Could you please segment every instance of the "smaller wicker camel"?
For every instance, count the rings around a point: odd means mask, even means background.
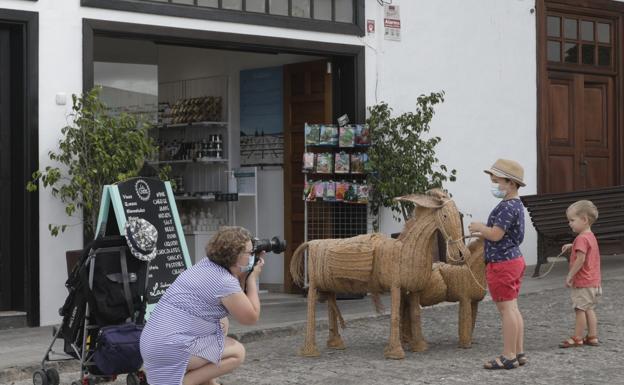
[[[379,304],[379,294],[391,291],[391,326],[389,342],[384,351],[385,358],[401,359],[405,356],[400,339],[401,292],[409,293],[411,303],[419,303],[420,294],[426,287],[432,273],[432,247],[436,230],[440,231],[447,244],[448,257],[453,260],[467,258],[470,252],[462,241],[460,216],[453,200],[440,190],[433,190],[425,194],[418,194],[397,198],[415,204],[415,212],[405,225],[404,230],[396,240],[379,233],[362,235],[350,238],[314,240],[303,243],[293,253],[290,270],[294,282],[302,286],[304,279],[303,269],[304,251],[308,249],[308,313],[306,335],[301,354],[305,356],[319,356],[315,340],[315,315],[317,290],[328,294],[328,314],[330,335],[326,345],[331,348],[344,349],[344,343],[339,333],[338,322],[345,327],[336,303],[335,293],[372,293],[375,304]],[[410,346],[414,352],[425,349],[418,344],[423,341],[420,323],[420,306],[411,306],[410,311],[410,327],[415,343]]]
[[[459,319],[458,324],[459,344],[460,348],[471,348],[472,337],[477,315],[478,303],[485,297],[485,274],[484,241],[480,238],[471,242],[468,246],[470,253],[464,264],[435,263],[429,282],[420,297],[420,306],[431,306],[443,302],[459,302]],[[407,295],[402,295],[402,308],[401,333],[402,341],[409,344],[418,343],[412,339],[409,312],[410,304]]]

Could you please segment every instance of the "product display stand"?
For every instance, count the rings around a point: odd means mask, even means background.
[[[306,186],[304,190],[304,240],[339,238],[347,238],[368,232],[368,188],[366,182],[368,173],[367,154],[369,144],[367,128],[361,124],[339,128],[333,125],[320,125],[306,124],[306,137],[304,159],[304,178]],[[359,131],[359,137],[367,135],[361,144],[355,141],[356,134],[352,131]],[[307,278],[307,257],[305,267]]]

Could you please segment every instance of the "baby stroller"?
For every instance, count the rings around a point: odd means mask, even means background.
[[[46,363],[76,359],[80,361],[81,371],[81,379],[71,385],[91,385],[99,382],[114,381],[119,374],[127,374],[127,385],[148,385],[145,373],[141,370],[142,362],[139,345],[147,301],[147,288],[149,269],[149,260],[156,255],[155,238],[148,254],[138,254],[145,256],[143,260],[136,258],[138,249],[144,252],[136,242],[127,242],[126,237],[130,236],[127,231],[126,236],[110,236],[98,238],[86,247],[66,282],[69,294],[59,313],[63,318],[61,326],[54,333],[53,339],[44,355],[40,370],[34,371],[33,380],[34,385],[59,385],[59,374],[55,368],[46,368]],[[63,348],[64,354],[55,352],[52,349],[58,337],[64,340]],[[62,354],[62,359],[52,359],[50,354]],[[150,223],[141,219],[154,231],[157,231]]]

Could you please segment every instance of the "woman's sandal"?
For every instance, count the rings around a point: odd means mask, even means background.
[[[528,360],[525,353],[517,353],[516,358],[518,361],[519,366],[522,366],[528,363]]]
[[[587,335],[589,336],[584,337],[583,342],[585,345],[594,346],[599,346],[600,344],[598,338],[595,336],[591,336]]]
[[[561,348],[566,348],[579,347],[583,346],[584,342],[585,341],[581,338],[574,336],[573,336],[560,343],[559,346]]]
[[[516,368],[519,366],[517,358],[509,359],[502,355],[498,357],[498,360],[494,359],[484,364],[484,368],[490,370],[507,369],[507,370]]]

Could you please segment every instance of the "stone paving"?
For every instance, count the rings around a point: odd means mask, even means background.
[[[349,323],[342,334],[348,349],[340,351],[325,349],[326,330],[317,332],[317,342],[322,355],[317,358],[304,358],[296,354],[303,341],[303,335],[270,338],[246,343],[247,361],[240,369],[220,379],[224,385],[260,384],[358,384],[549,384],[583,385],[588,384],[624,384],[624,360],[622,356],[624,343],[624,279],[612,279],[603,283],[604,296],[598,308],[600,347],[586,347],[570,349],[558,349],[557,344],[572,332],[574,319],[568,289],[563,288],[522,295],[518,303],[525,319],[526,349],[530,362],[525,366],[514,370],[488,371],[482,369],[483,362],[496,356],[501,350],[500,322],[497,310],[492,302],[483,302],[480,306],[472,349],[457,348],[457,306],[437,306],[425,309],[423,319],[423,330],[431,348],[423,353],[408,352],[404,361],[385,360],[382,353],[389,334],[389,316]],[[76,379],[76,374],[62,374],[63,384]],[[14,385],[30,385],[32,381],[18,381]],[[124,384],[125,380],[121,378],[115,383]]]

